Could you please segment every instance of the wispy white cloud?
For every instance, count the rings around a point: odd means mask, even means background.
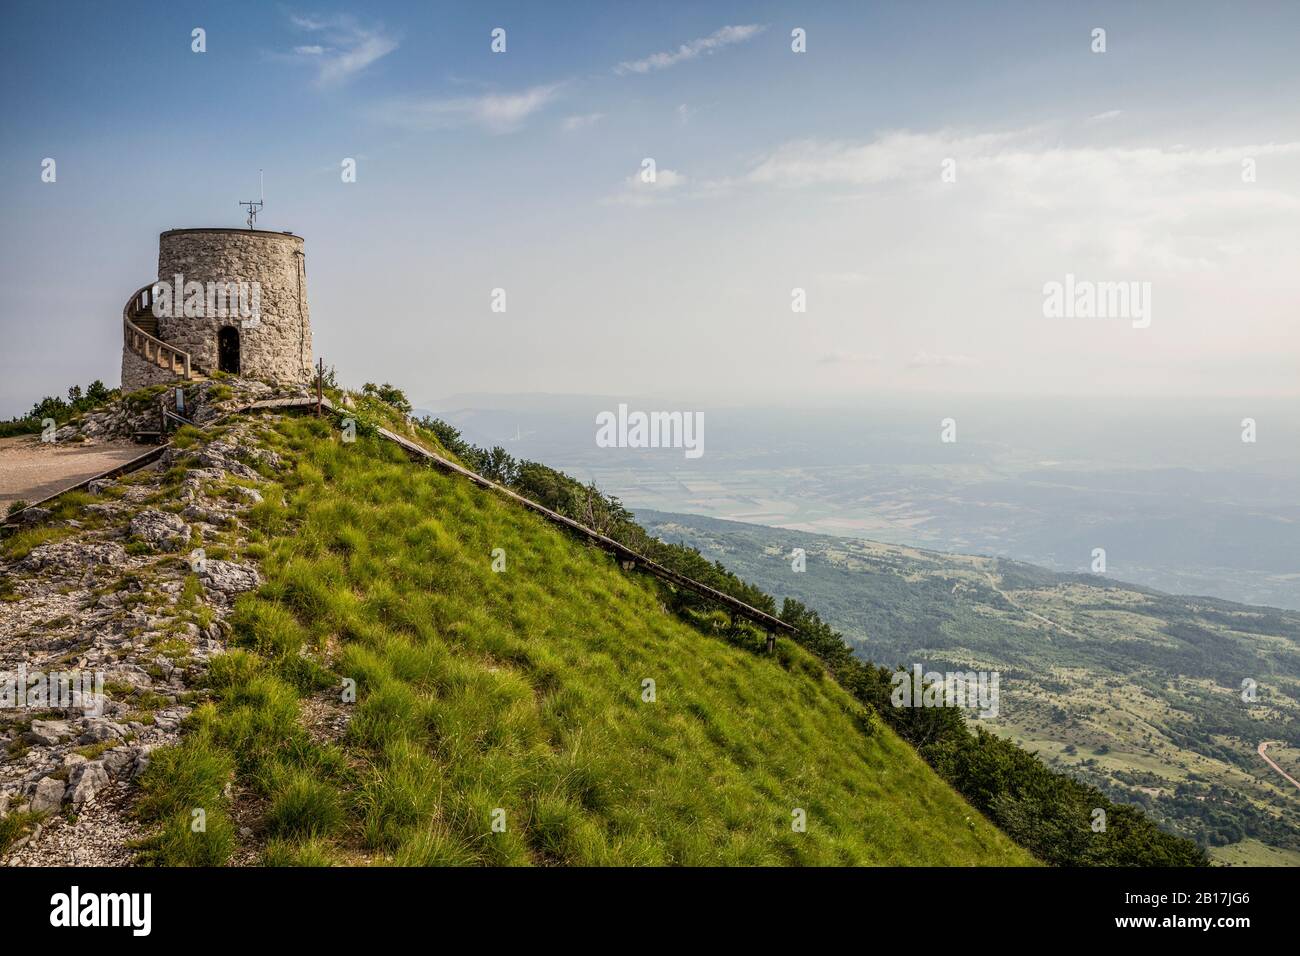
[[[909,368],[967,368],[974,367],[980,364],[978,359],[963,354],[954,354],[936,353],[925,351],[917,351],[907,363]]]
[[[1091,122],[1105,122],[1117,118],[1123,114],[1123,110],[1115,109],[1113,110],[1105,111],[1094,115],[1089,118]]]
[[[566,131],[574,131],[586,128],[595,125],[604,119],[605,114],[598,112],[585,114],[568,116],[562,122],[562,128]]]
[[[876,364],[881,361],[879,356],[872,354],[854,352],[843,350],[833,350],[820,356],[817,360],[818,365],[851,365]]]
[[[1059,131],[1033,128],[994,133],[889,131],[865,142],[802,140],[785,143],[758,157],[739,178],[721,180],[730,188],[817,189],[846,196],[943,201],[954,229],[991,230],[1004,237],[1035,235],[1032,247],[1036,254],[1052,250],[1073,262],[1083,257],[1097,266],[1185,272],[1202,270],[1248,255],[1245,235],[1281,234],[1300,209],[1296,158],[1300,156],[1300,141],[1213,146],[1062,145]],[[1268,173],[1249,183],[1243,179],[1243,164],[1249,160]],[[941,179],[945,159],[955,161],[956,182]]]
[[[1015,138],[1016,133],[958,134],[949,132],[919,133],[904,130],[886,132],[866,144],[840,141],[800,140],[784,144],[759,160],[745,177],[749,183],[797,187],[822,184],[869,185],[910,177],[930,176],[937,181],[941,160],[954,156],[960,163],[969,157],[986,157]]]
[[[825,273],[819,276],[820,279],[831,283],[843,285],[859,285],[871,281],[871,275],[860,271],[847,271],[843,272]]]
[[[325,29],[330,25],[331,19],[324,19],[313,15],[301,14],[290,14],[289,17],[291,23],[299,29],[306,31],[317,31]]]
[[[624,180],[623,191],[606,199],[604,203],[616,205],[646,206],[665,201],[676,197],[688,180],[684,174],[672,169],[659,168],[653,182],[646,182],[639,173],[635,173]]]
[[[318,34],[321,42],[297,45],[291,53],[280,55],[290,60],[310,64],[316,71],[316,83],[323,87],[336,87],[348,82],[374,63],[398,48],[399,40],[381,27],[363,27],[353,17],[343,14],[326,17],[294,14],[289,19],[294,28],[305,33]]]
[[[706,37],[698,38],[682,44],[676,50],[655,53],[642,59],[622,62],[614,68],[614,72],[621,75],[630,73],[643,74],[672,67],[682,62],[695,59],[703,55],[711,54],[726,47],[750,40],[765,30],[766,25],[751,24],[725,26]]]
[[[942,160],[952,158],[956,162],[959,182],[969,182],[975,177],[962,177],[965,172],[979,173],[981,181],[991,172],[1012,174],[1023,181],[1048,180],[1059,183],[1068,176],[1091,170],[1096,177],[1157,177],[1189,171],[1238,166],[1244,158],[1300,154],[1300,141],[1200,148],[1179,145],[1167,147],[1071,147],[1048,141],[1040,129],[1025,129],[1006,132],[972,134],[946,130],[924,133],[905,130],[884,132],[867,143],[814,140],[792,141],[759,158],[744,178],[749,183],[799,187],[819,185],[859,186],[907,180],[922,184],[938,184]]]
[[[372,111],[375,118],[390,125],[417,130],[443,129],[475,125],[494,133],[506,133],[517,129],[531,116],[554,102],[564,83],[535,86],[518,92],[493,92],[472,96],[444,98],[440,97],[409,97],[387,100]]]

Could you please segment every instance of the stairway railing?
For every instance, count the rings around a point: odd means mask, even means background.
[[[134,320],[152,310],[154,283],[150,283],[133,294],[123,308],[123,324],[124,344],[127,349],[148,363],[169,371],[178,377],[189,379],[192,371],[190,354],[166,343],[138,326]]]
[[[455,473],[482,487],[503,495],[552,522],[564,526],[596,545],[614,554],[627,570],[639,569],[681,588],[691,591],[727,608],[733,615],[747,619],[766,631],[768,653],[775,651],[775,633],[796,634],[797,628],[785,621],[758,609],[730,595],[687,577],[643,555],[607,536],[437,454],[419,444],[382,427],[376,427],[378,434],[385,439],[398,445],[410,454],[427,460],[440,469]],[[297,399],[298,404],[315,404],[315,399]],[[343,414],[331,407],[335,414]]]

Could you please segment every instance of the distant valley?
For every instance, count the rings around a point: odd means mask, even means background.
[[[1180,597],[1090,574],[1068,575],[1000,558],[959,555],[702,517],[639,509],[636,518],[663,540],[688,544],[780,598],[790,596],[815,607],[871,660],[882,665],[924,663],[1001,672],[1001,713],[983,724],[1039,753],[1048,763],[1099,787],[1114,799],[1140,804],[1168,829],[1200,841],[1220,863],[1300,864],[1300,792],[1283,774],[1300,779],[1300,613],[1205,598]],[[790,556],[796,547],[806,551],[806,572],[794,573]],[[1278,769],[1260,756],[1261,742]]]

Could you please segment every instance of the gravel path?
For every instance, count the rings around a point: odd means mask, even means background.
[[[13,500],[22,500],[32,503],[112,468],[148,451],[148,447],[131,442],[42,443],[37,436],[18,436],[0,439],[0,516]]]

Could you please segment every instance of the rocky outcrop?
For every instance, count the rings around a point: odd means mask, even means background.
[[[69,540],[36,546],[19,565],[26,570],[48,570],[58,573],[76,573],[101,566],[108,567],[121,566],[126,563],[126,552],[122,546],[114,542],[104,542]]]
[[[191,535],[189,526],[183,518],[178,515],[156,510],[146,510],[134,516],[129,524],[129,532],[131,536],[162,550],[176,550],[188,543]]]
[[[243,515],[263,498],[255,486],[281,465],[277,455],[257,449],[254,419],[239,419],[220,435],[183,449],[169,449],[164,463],[114,481],[98,481],[88,490],[99,498],[70,519],[56,507],[28,519],[34,527],[49,527],[62,537],[36,546],[19,561],[0,561],[9,599],[0,602],[0,676],[74,673],[98,681],[104,696],[46,699],[0,710],[0,816],[22,809],[44,815],[39,825],[10,848],[1,865],[122,865],[131,861],[130,843],[147,835],[129,810],[134,781],[149,765],[153,750],[178,742],[188,715],[204,694],[200,680],[212,656],[222,653],[230,628],[225,619],[237,595],[261,586],[262,579],[254,563],[238,557],[244,542]],[[198,532],[207,547],[221,545],[236,557],[192,565],[187,549]],[[163,482],[179,467],[186,469],[179,485]],[[249,401],[245,383],[237,383],[235,401]],[[104,421],[119,421],[110,407]]]
[[[148,385],[161,383],[125,385],[124,391],[136,390],[119,400],[81,414],[55,432],[55,443],[74,442],[78,443],[131,440],[140,432],[157,431],[160,426],[160,403],[165,399],[171,409],[176,405],[173,390],[156,388],[151,391],[138,391]],[[185,417],[199,425],[209,424],[234,408],[263,399],[284,395],[305,395],[309,392],[305,384],[278,389],[253,379],[208,380],[197,382],[173,382],[164,372],[167,383],[183,387]]]
[[[200,574],[200,578],[206,587],[226,595],[233,595],[244,591],[253,590],[260,586],[262,580],[257,570],[251,566],[238,564],[234,562],[215,560],[207,560]]]
[[[30,729],[22,738],[25,743],[37,745],[54,745],[72,736],[72,729],[67,721],[32,720]]]
[[[44,777],[37,783],[29,806],[33,812],[41,813],[55,811],[61,806],[66,789],[64,781],[51,777]]]

